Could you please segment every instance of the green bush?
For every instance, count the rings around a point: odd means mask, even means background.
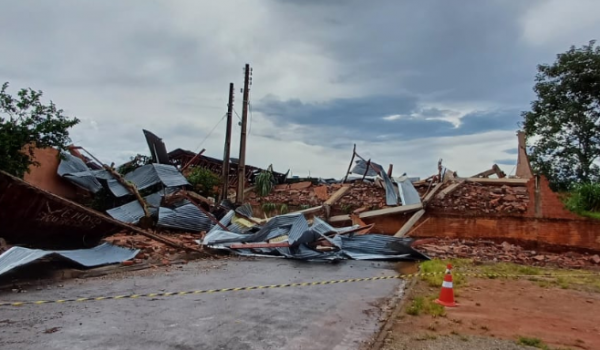
[[[583,183],[575,186],[570,196],[567,200],[566,205],[568,209],[577,213],[590,212],[600,212],[600,183]]]
[[[263,197],[268,195],[273,189],[275,184],[275,180],[272,169],[272,166],[270,165],[267,170],[263,170],[260,174],[257,175],[255,179],[255,191],[259,196]]]
[[[215,187],[220,186],[222,182],[220,177],[207,168],[199,167],[195,167],[190,173],[187,177],[188,182],[192,185],[195,191],[205,196],[213,196],[216,194]]]

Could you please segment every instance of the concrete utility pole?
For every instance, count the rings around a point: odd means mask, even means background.
[[[221,201],[228,198],[230,163],[230,150],[231,140],[232,122],[232,118],[234,95],[234,84],[230,82],[229,90],[229,94],[227,116],[226,133],[224,151],[222,171],[223,185],[222,190]]]
[[[241,128],[240,151],[238,167],[238,186],[236,196],[236,203],[243,203],[244,199],[245,175],[245,166],[246,144],[246,131],[247,123],[249,91],[251,72],[250,65],[246,63],[244,71],[243,105],[242,114]]]

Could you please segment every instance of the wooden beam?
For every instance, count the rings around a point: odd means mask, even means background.
[[[395,237],[403,237],[415,224],[425,213],[425,210],[421,209],[413,214],[412,216],[401,228],[394,236]]]
[[[360,219],[376,217],[380,216],[404,213],[414,212],[419,210],[423,208],[422,203],[407,205],[388,208],[381,209],[370,211],[364,212],[359,214]],[[351,221],[350,215],[339,215],[330,218],[329,222],[334,223],[339,223],[344,222]]]
[[[453,184],[447,187],[438,194],[437,198],[440,199],[444,199],[445,197],[446,196],[454,191],[463,184],[464,184],[464,181],[460,181],[458,182]]]
[[[423,208],[422,203],[417,203],[419,204],[406,205],[376,210],[361,213],[359,217],[362,219],[367,218],[376,217],[386,215],[412,212],[417,211]]]
[[[330,206],[334,204],[338,201],[350,190],[350,186],[344,186],[339,189],[326,200],[324,204]]]
[[[342,180],[342,184],[343,182],[344,184],[347,179],[348,175],[349,174],[356,155],[356,144],[354,144],[353,149],[353,155],[352,155],[350,163],[346,174],[343,181]]]
[[[267,248],[286,247],[290,247],[290,246],[289,242],[278,242],[276,243],[249,243],[233,244],[229,246],[229,248],[234,249],[244,249],[263,248]]]
[[[438,183],[434,185],[434,186],[425,197],[423,200],[424,204],[425,205],[429,203],[433,197],[439,190],[442,186],[442,183]]]
[[[465,181],[479,183],[485,185],[496,185],[519,186],[525,186],[529,179],[518,179],[504,178],[500,179],[488,178],[466,178]]]
[[[418,225],[409,231],[405,236],[409,236],[414,232],[415,232],[424,224],[428,221],[429,221],[430,217],[428,217],[424,220]]]

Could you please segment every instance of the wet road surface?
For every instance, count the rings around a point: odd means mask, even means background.
[[[178,349],[240,349],[326,349],[330,350],[359,349],[375,335],[381,325],[382,308],[393,294],[400,293],[403,281],[393,279],[386,280],[315,286],[256,290],[194,295],[57,304],[29,305],[18,307],[0,307],[0,349]],[[301,262],[276,259],[257,260],[200,261],[177,267],[171,267],[169,271],[148,271],[120,276],[71,281],[30,290],[25,293],[1,293],[0,300],[48,300],[160,292],[174,292],[204,289],[212,289],[370,277],[396,274],[391,263],[347,261],[338,264]]]

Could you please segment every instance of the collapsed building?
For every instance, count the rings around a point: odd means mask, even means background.
[[[441,238],[464,240],[483,239],[507,246],[513,243],[536,249],[567,249],[592,252],[600,251],[600,232],[596,223],[567,211],[544,177],[533,174],[525,151],[523,135],[519,133],[519,152],[516,176],[509,177],[496,166],[469,177],[461,177],[438,162],[437,173],[423,180],[406,176],[393,176],[393,165],[386,170],[380,164],[363,158],[354,150],[347,173],[340,179],[312,179],[302,182],[288,181],[286,173],[272,172],[272,191],[263,196],[252,190],[256,178],[264,169],[247,166],[244,174],[245,204],[232,205],[231,200],[239,181],[235,158],[228,174],[229,189],[217,199],[205,197],[194,192],[184,175],[190,167],[203,167],[219,175],[223,174],[223,161],[179,148],[169,153],[160,138],[144,129],[152,161],[123,175],[110,166],[103,164],[81,147],[73,147],[59,157],[55,149],[36,150],[35,155],[42,165],[20,180],[0,172],[0,206],[7,209],[0,212],[0,219],[5,224],[0,235],[6,242],[4,250],[14,244],[46,249],[31,256],[69,257],[55,248],[90,248],[97,246],[101,239],[113,245],[126,247],[135,252],[134,258],[121,251],[117,255],[139,263],[150,260],[173,261],[177,252],[192,252],[205,257],[216,251],[226,251],[237,255],[279,257],[307,260],[380,259],[429,259],[426,255],[414,249],[421,246],[435,257],[442,253],[431,244],[420,245],[424,239]],[[0,265],[18,266],[31,261],[18,256],[14,251],[0,256]],[[109,207],[103,214],[90,208],[90,201],[108,197]],[[77,255],[93,254],[91,248]],[[100,265],[109,262],[99,259]]]

